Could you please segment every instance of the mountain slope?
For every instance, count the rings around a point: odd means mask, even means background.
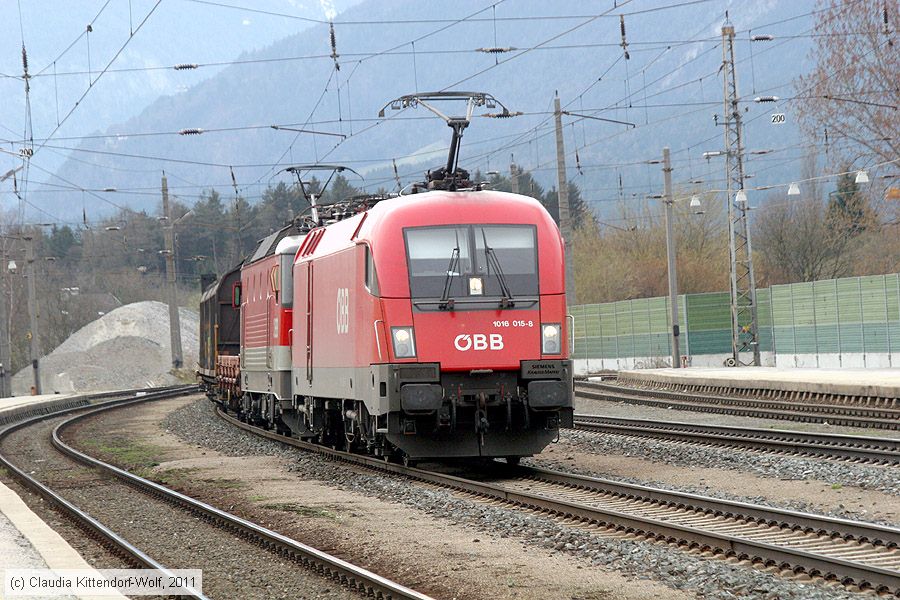
[[[461,0],[448,9],[445,3],[402,0],[386,3],[369,0],[339,15],[335,28],[341,71],[334,73],[327,26],[316,26],[239,59],[269,61],[230,65],[216,75],[177,95],[160,97],[135,118],[107,129],[118,137],[83,141],[57,174],[87,189],[119,188],[108,199],[136,209],[156,210],[160,171],[165,168],[174,194],[188,201],[206,187],[215,187],[226,197],[234,197],[228,165],[232,165],[242,194],[253,202],[268,184],[286,179],[276,171],[290,163],[343,162],[364,173],[368,188],[395,187],[389,159],[398,158],[404,183],[420,177],[424,169],[442,164],[450,130],[423,108],[401,114],[388,110],[389,120],[376,125],[378,108],[397,96],[414,91],[446,88],[487,90],[512,110],[527,113],[512,119],[474,119],[463,140],[462,163],[466,168],[507,171],[510,156],[549,188],[555,181],[555,145],[552,128],[552,97],[556,90],[569,110],[634,123],[636,127],[564,116],[570,176],[585,190],[585,199],[603,212],[618,200],[642,197],[661,188],[658,168],[635,164],[659,156],[663,145],[672,146],[676,181],[721,178],[722,163],[702,161],[701,153],[722,147],[722,132],[713,119],[722,112],[719,31],[724,3],[712,1],[665,10],[651,10],[672,2],[634,2],[596,20],[549,17],[588,14],[589,9],[581,2],[546,3],[535,0],[503,3],[496,7],[497,18],[544,16],[539,20],[497,20],[484,0]],[[783,5],[762,1],[732,5],[731,16],[738,30],[739,87],[747,98],[758,92],[791,96],[793,78],[805,70],[808,39],[784,40],[751,48],[746,30],[810,11],[812,0]],[[799,138],[789,106],[745,104],[747,149],[774,148],[798,144]],[[80,219],[83,206],[91,220],[113,209],[90,194],[60,192],[40,196],[45,210],[70,220]],[[797,165],[779,157],[754,157],[748,168],[757,171],[755,186],[789,180]],[[302,134],[298,134],[265,127],[277,123],[301,128],[312,113],[306,128],[351,136],[330,152],[340,138]],[[175,134],[138,136],[134,133],[175,132],[184,128],[220,129],[252,125],[264,127],[184,136]],[[808,17],[759,31],[776,34],[800,31],[811,26]],[[618,12],[647,11],[626,16],[630,60],[623,60]],[[409,23],[418,19],[459,19],[481,10],[475,21],[459,23]],[[521,50],[495,56],[471,50],[492,46],[513,46]],[[788,124],[776,128],[768,123],[768,112],[788,112]],[[351,25],[341,21],[402,21],[395,24]],[[405,156],[438,148],[419,163]],[[121,155],[167,158],[185,162],[164,162]],[[306,61],[279,59],[315,55]],[[582,170],[575,169],[575,147]],[[599,113],[591,109],[619,106]],[[536,133],[520,135],[539,125]]]

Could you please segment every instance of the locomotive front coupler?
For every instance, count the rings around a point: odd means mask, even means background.
[[[482,435],[489,430],[490,423],[487,418],[487,396],[484,392],[480,392],[477,396],[476,425],[476,431]]]
[[[435,413],[435,432],[436,432],[442,429],[449,429],[451,432],[455,430],[455,398],[451,398],[449,402],[443,402],[441,406]]]

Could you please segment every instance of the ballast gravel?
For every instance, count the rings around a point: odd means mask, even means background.
[[[186,441],[231,456],[264,455],[293,460],[292,470],[298,477],[317,480],[343,489],[416,508],[435,518],[445,519],[483,534],[519,539],[524,545],[573,556],[595,566],[617,570],[638,579],[654,579],[676,589],[692,592],[703,598],[726,600],[738,598],[753,600],[816,600],[849,599],[858,597],[839,588],[788,580],[763,572],[714,559],[707,559],[651,542],[616,539],[563,525],[553,520],[522,511],[495,507],[459,498],[444,490],[420,487],[402,478],[371,473],[362,473],[317,455],[281,445],[234,428],[217,417],[212,403],[201,399],[170,414],[162,424],[168,431]]]
[[[900,495],[900,468],[891,466],[877,466],[822,459],[789,456],[730,448],[723,452],[721,448],[708,447],[687,443],[609,434],[599,435],[595,433],[567,429],[563,434],[566,444],[575,450],[597,454],[612,454],[644,459],[671,465],[693,467],[710,467],[752,473],[765,477],[786,480],[819,480],[846,487],[855,487],[877,491],[896,496]]]
[[[54,449],[50,443],[50,433],[66,416],[33,425],[14,432],[2,443],[6,455],[14,455],[14,463],[31,474],[83,510],[169,568],[201,569],[203,573],[203,592],[212,598],[272,599],[353,600],[359,597],[357,593],[255,543],[208,522],[195,514],[175,507],[162,499],[143,493],[114,477],[77,462]]]

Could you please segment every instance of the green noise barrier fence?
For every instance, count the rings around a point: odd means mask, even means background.
[[[890,365],[892,353],[900,365],[900,275],[888,274],[779,285],[757,291],[759,344],[768,364],[800,356],[859,355],[863,362],[857,366]],[[575,358],[619,361],[626,358],[629,367],[664,367],[670,359],[671,327],[669,303],[667,296],[569,307],[574,319]],[[682,294],[678,299],[682,354],[695,363],[697,358],[731,354],[731,329],[729,293]],[[860,362],[847,357],[850,365]]]

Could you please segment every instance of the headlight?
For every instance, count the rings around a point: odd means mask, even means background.
[[[415,342],[412,327],[392,327],[392,338],[394,354],[396,358],[414,358],[416,355]]]
[[[544,324],[542,327],[542,354],[560,354],[561,342],[561,328],[560,324]]]

